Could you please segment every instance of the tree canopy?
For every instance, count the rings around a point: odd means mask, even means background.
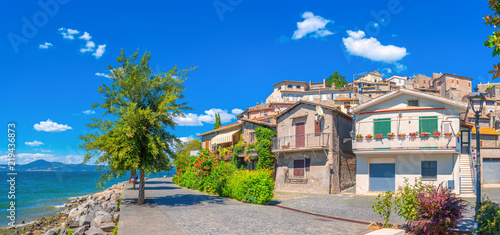
[[[181,165],[177,163],[179,162],[180,163],[185,162],[188,157],[190,156],[190,152],[196,150],[200,150],[202,144],[200,140],[198,139],[191,139],[184,142],[181,142],[175,146],[176,152],[174,158],[174,164],[177,165]]]
[[[221,126],[221,122],[220,113],[216,113],[215,116],[214,130],[220,128]]]
[[[146,51],[140,59],[137,51],[128,58],[122,49],[118,58],[119,67],[109,65],[111,85],[99,84],[98,92],[103,96],[103,102],[93,104],[92,108],[100,107],[105,111],[102,118],[93,118],[91,123],[86,124],[95,131],[79,137],[84,141],[79,147],[85,150],[84,164],[95,157],[95,164],[107,165],[107,170],[101,177],[101,184],[107,179],[121,175],[128,171],[140,170],[139,204],[144,202],[144,173],[155,172],[169,169],[170,159],[174,154],[173,146],[180,141],[175,136],[167,130],[175,128],[174,118],[183,115],[183,111],[191,109],[186,104],[178,101],[183,98],[184,82],[192,68],[180,70],[175,66],[167,72],[154,74],[149,65],[150,53]]]
[[[490,10],[494,11],[493,16],[490,14],[482,18],[485,20],[485,25],[492,26],[496,28],[500,26],[500,1],[496,0],[489,0],[488,2]],[[488,36],[488,40],[483,43],[487,48],[493,47],[492,57],[499,56],[500,58],[500,30],[498,30],[493,32],[494,35]],[[493,79],[497,78],[500,74],[500,63],[493,66],[495,70],[490,70],[489,73],[493,73]]]
[[[336,71],[326,79],[326,82],[329,88],[330,86],[331,88],[332,84],[335,84],[335,87],[344,87],[347,85],[347,81],[345,80],[345,76],[340,75],[338,72],[339,71]]]

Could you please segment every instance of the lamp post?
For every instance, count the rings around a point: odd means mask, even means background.
[[[476,140],[476,195],[476,205],[475,209],[476,215],[480,208],[481,202],[481,169],[480,148],[480,144],[479,121],[479,117],[482,112],[483,104],[485,100],[485,96],[480,92],[477,86],[472,93],[468,97],[470,102],[470,106],[475,114],[475,118]],[[479,225],[476,218],[475,226],[479,227]]]

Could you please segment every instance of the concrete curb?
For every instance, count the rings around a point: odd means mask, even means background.
[[[339,217],[324,215],[306,211],[304,211],[296,209],[283,206],[279,205],[272,205],[279,208],[280,208],[289,210],[303,213],[317,216],[331,219],[349,222],[361,224],[368,225],[368,226],[372,224],[372,222],[363,221],[359,220],[349,219]]]

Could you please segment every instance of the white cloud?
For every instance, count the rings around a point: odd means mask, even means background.
[[[110,78],[110,75],[104,73],[100,73],[99,72],[95,73],[96,76],[107,77],[105,78]]]
[[[80,52],[84,53],[86,52],[90,52],[94,51],[95,45],[96,44],[92,41],[87,41],[86,45],[85,46],[85,47],[80,49]]]
[[[182,142],[184,143],[194,139],[192,136],[188,136],[186,137],[179,137],[178,139]]]
[[[388,68],[381,68],[383,69],[379,69],[379,72],[385,77],[390,74],[392,73],[392,69]]]
[[[91,54],[97,59],[99,58],[104,54],[106,45],[104,43],[103,45],[99,45],[95,52],[96,53]]]
[[[94,114],[95,114],[95,111],[91,110],[86,110],[82,112],[87,115]]]
[[[176,117],[175,120],[176,124],[182,126],[203,126],[203,123],[208,123],[212,124],[215,123],[215,115],[216,113],[220,114],[221,123],[226,123],[230,122],[235,119],[237,114],[238,114],[244,111],[237,108],[233,109],[230,113],[226,110],[215,108],[204,111],[204,114],[199,115],[192,113],[185,114],[185,117]]]
[[[346,30],[349,37],[342,39],[347,51],[352,55],[355,55],[375,61],[377,61],[389,63],[393,63],[400,60],[408,54],[405,47],[399,47],[392,45],[382,45],[377,39],[372,37],[368,38],[364,38],[365,32],[360,30],[356,32],[350,30]]]
[[[177,117],[174,119],[177,124],[177,125],[182,126],[203,126],[203,125],[199,119],[198,121],[198,116],[197,114],[189,113],[187,114],[185,114],[183,118],[182,116]]]
[[[87,40],[88,41],[92,38],[89,34],[88,32],[84,32],[84,34],[78,38],[80,39]]]
[[[63,38],[64,38],[72,40],[74,39],[74,35],[79,34],[79,31],[77,30],[62,28],[61,28],[57,31],[60,31],[63,36]]]
[[[396,73],[400,73],[406,70],[407,68],[408,67],[402,64],[396,63],[395,64],[394,71],[395,69]]]
[[[39,141],[35,140],[31,142],[25,142],[26,145],[33,146],[37,146],[45,144]]]
[[[16,154],[17,159],[16,157],[17,164],[26,164],[34,161],[43,159],[44,160],[51,162],[60,162],[68,164],[77,164],[82,163],[83,159],[83,155],[74,155],[56,156],[52,154],[38,153],[18,153],[20,154]],[[9,158],[8,155],[2,155],[4,156],[0,156],[0,163],[4,163],[8,162]]]
[[[67,155],[63,157],[60,157],[58,161],[60,161],[67,164],[78,164],[82,163],[84,156],[82,155]]]
[[[41,122],[34,125],[34,129],[38,131],[55,132],[61,132],[71,129],[73,128],[67,125],[59,124],[55,122],[53,122],[49,119],[46,121],[41,121]]]
[[[48,48],[53,46],[54,45],[48,42],[43,43],[45,44],[40,44],[39,47],[41,49],[48,49]]]
[[[54,151],[50,150],[47,150],[40,148],[40,151],[43,152],[49,152],[49,153]]]
[[[301,17],[305,19],[305,20],[301,22],[297,22],[297,29],[294,33],[291,39],[297,40],[302,38],[308,34],[311,34],[312,37],[323,37],[334,34],[325,28],[326,24],[334,21],[332,21],[324,18],[320,16],[316,16],[311,12],[307,12],[303,13]]]
[[[243,111],[244,113],[244,110],[237,108],[234,109],[230,112],[235,115],[238,115],[242,113]]]

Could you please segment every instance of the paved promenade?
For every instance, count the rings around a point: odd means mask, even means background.
[[[146,182],[146,205],[134,205],[130,203],[136,200],[139,191],[131,189],[133,185],[127,184],[123,193],[118,233],[119,235],[138,234],[300,234],[365,234],[370,232],[366,225],[357,223],[335,220],[280,208],[274,206],[254,205],[241,202],[226,198],[204,194],[197,191],[179,187],[171,182],[171,178],[161,178],[159,179],[151,179]]]

